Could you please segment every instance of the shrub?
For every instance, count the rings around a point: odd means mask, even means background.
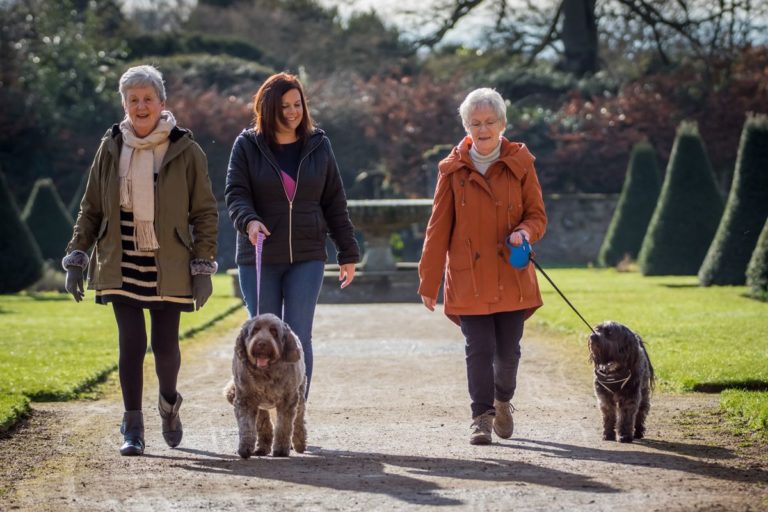
[[[752,292],[756,297],[768,299],[768,220],[766,220],[748,265],[746,275],[746,281]]]
[[[723,209],[723,200],[718,191],[711,164],[708,158],[696,123],[684,122],[678,127],[660,196],[640,250],[638,261],[643,275],[696,275],[717,228]]]
[[[768,117],[764,115],[748,116],[743,128],[735,171],[726,207],[714,239],[708,251],[698,275],[701,285],[744,285],[746,278],[745,273],[749,260],[768,214]]]
[[[167,56],[181,54],[198,54],[227,55],[257,62],[262,61],[264,57],[263,52],[253,44],[243,39],[232,37],[208,35],[197,33],[172,33],[146,33],[134,35],[127,39],[128,51],[128,58],[134,60],[140,59],[149,56]]]
[[[0,294],[15,293],[34,283],[42,275],[43,263],[40,251],[28,227],[21,219],[14,199],[7,186],[4,174],[0,171],[0,216],[3,220],[0,224],[0,269]]]
[[[660,174],[654,149],[648,142],[642,142],[635,145],[632,151],[623,188],[610,224],[598,255],[598,263],[603,266],[615,266],[627,256],[632,259],[636,259],[658,198],[660,187]]]
[[[58,260],[64,256],[66,246],[72,232],[73,221],[50,178],[44,178],[36,181],[27,203],[21,216],[22,220],[26,223],[35,239],[44,259],[51,259]]]

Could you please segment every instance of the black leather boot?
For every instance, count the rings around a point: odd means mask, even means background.
[[[175,402],[171,404],[159,393],[158,407],[162,422],[162,431],[164,439],[168,446],[173,448],[179,445],[182,439],[183,433],[182,424],[179,415],[179,411],[182,401],[182,396],[177,393]]]
[[[142,455],[145,447],[144,436],[144,427],[142,410],[136,411],[128,411],[124,412],[123,419],[120,430],[124,437],[124,442],[120,449],[121,456],[129,456]]]

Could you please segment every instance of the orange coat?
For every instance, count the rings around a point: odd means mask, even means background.
[[[543,304],[534,267],[532,263],[522,270],[514,269],[508,262],[509,252],[504,240],[516,229],[525,229],[529,234],[531,243],[537,242],[545,233],[547,221],[541,190],[533,163],[534,157],[523,144],[509,141],[503,137],[499,160],[490,166],[484,176],[477,171],[468,154],[472,139],[465,137],[439,165],[439,173],[432,211],[427,228],[421,259],[419,263],[420,295],[436,299],[444,276],[444,313],[458,323],[457,315],[477,315],[527,309],[526,319]]]

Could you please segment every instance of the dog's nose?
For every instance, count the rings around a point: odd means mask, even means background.
[[[599,340],[599,336],[597,333],[594,333],[590,334],[589,338],[591,342],[596,342]]]

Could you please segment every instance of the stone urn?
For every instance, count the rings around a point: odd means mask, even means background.
[[[432,199],[362,199],[362,200],[348,200],[348,209],[355,228],[363,233],[366,240],[361,268],[366,272],[390,272],[396,270],[396,262],[390,246],[390,235],[414,223],[426,223],[431,213]]]

